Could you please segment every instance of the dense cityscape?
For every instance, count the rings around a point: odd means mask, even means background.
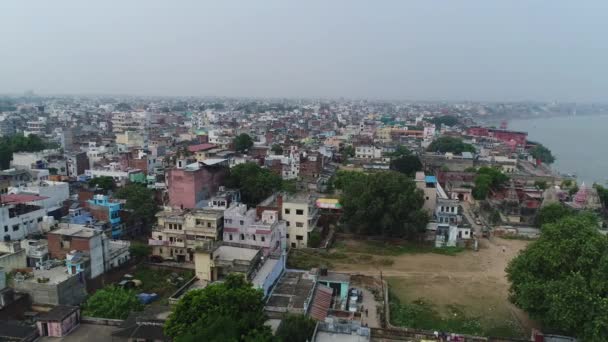
[[[526,132],[508,130],[508,121],[515,117],[570,115],[577,109],[588,114],[603,113],[606,107],[548,103],[450,103],[347,100],[77,96],[38,96],[31,92],[24,95],[0,97],[0,187],[1,191],[0,294],[0,338],[11,342],[59,337],[66,341],[438,341],[572,341],[603,341],[607,333],[605,285],[608,244],[605,227],[608,192],[602,185],[579,183],[573,175],[561,174],[549,167],[556,159],[543,143],[530,140]]]

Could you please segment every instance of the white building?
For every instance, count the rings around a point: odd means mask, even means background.
[[[46,198],[36,202],[36,205],[40,205],[45,209],[47,213],[58,209],[62,207],[64,202],[69,199],[69,184],[65,182],[59,182],[46,180],[44,181],[30,183],[25,186],[22,186],[9,189],[9,193],[13,194],[36,195],[41,196]]]
[[[309,235],[315,228],[317,224],[319,216],[313,196],[303,195],[297,196],[285,196],[282,205],[283,209],[282,218],[286,221],[287,231],[287,242],[291,248],[300,248],[307,247]]]
[[[89,169],[85,170],[85,176],[90,178],[105,177],[111,177],[117,182],[124,182],[128,180],[131,174],[141,173],[142,171],[138,169],[130,169],[126,171],[121,171],[119,163],[111,163],[102,169]]]
[[[27,235],[37,233],[42,233],[41,225],[46,215],[46,211],[43,207],[33,204],[45,198],[33,195],[11,194],[13,195],[2,195],[3,204],[0,208],[0,233],[3,240],[19,240],[24,239]]]
[[[355,157],[359,159],[374,159],[381,158],[382,154],[382,149],[378,147],[368,145],[364,145],[362,146],[357,146],[355,150]]]
[[[278,220],[278,212],[273,210],[264,210],[259,221],[256,216],[256,209],[251,209],[247,210],[246,204],[236,204],[224,211],[224,223],[223,240],[227,242],[232,242],[254,247],[260,247],[264,248],[266,254],[271,253],[282,251],[281,237],[286,235],[286,222]]]

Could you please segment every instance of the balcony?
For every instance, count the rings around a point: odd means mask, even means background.
[[[185,243],[184,242],[180,242],[174,241],[172,242],[168,240],[163,240],[149,239],[148,245],[152,246],[156,246],[175,247],[183,248],[185,247]]]

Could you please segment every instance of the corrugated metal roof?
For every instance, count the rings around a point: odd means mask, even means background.
[[[319,321],[323,321],[327,317],[329,309],[330,309],[333,292],[331,288],[319,284],[317,286],[313,300],[309,314],[312,318]]]

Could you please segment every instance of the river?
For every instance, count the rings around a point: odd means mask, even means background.
[[[585,182],[589,184],[595,182],[605,185],[608,180],[608,115],[594,116],[580,116],[574,116],[547,118],[524,119],[509,121],[507,129],[528,132],[528,139],[541,143],[551,150],[556,159],[553,168],[562,173],[571,173],[576,174],[579,183]]]

